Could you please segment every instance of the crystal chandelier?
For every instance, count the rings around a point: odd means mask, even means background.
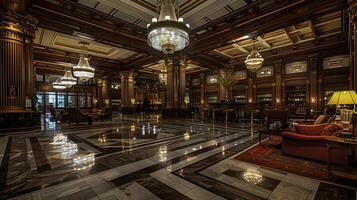
[[[52,87],[55,89],[65,89],[66,87],[67,86],[63,84],[60,80],[61,79],[57,79],[56,81],[52,83]]]
[[[60,79],[62,84],[66,85],[67,87],[68,88],[73,87],[71,86],[76,85],[77,81],[77,79],[73,77],[71,71],[69,70],[67,70],[64,75],[64,76],[60,78],[62,79]]]
[[[263,63],[264,60],[255,47],[255,42],[254,40],[253,47],[253,48],[249,55],[247,57],[245,61],[245,64],[248,70],[252,72],[255,72],[262,67]]]
[[[148,42],[150,46],[157,50],[161,51],[165,54],[172,54],[177,51],[179,51],[183,49],[189,45],[189,24],[184,24],[182,18],[177,19],[175,10],[174,5],[175,0],[160,0],[161,6],[159,20],[156,18],[152,18],[152,24],[148,24]]]
[[[89,79],[94,77],[94,75],[95,69],[90,66],[89,64],[89,60],[87,52],[88,49],[86,45],[88,45],[88,43],[82,42],[79,43],[82,44],[82,45],[79,62],[78,61],[78,65],[73,67],[73,72],[74,76],[79,78],[80,80],[84,81],[88,81]]]

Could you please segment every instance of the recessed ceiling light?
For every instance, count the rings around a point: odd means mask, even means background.
[[[237,39],[239,40],[248,39],[249,37],[249,35],[245,35],[239,38]]]

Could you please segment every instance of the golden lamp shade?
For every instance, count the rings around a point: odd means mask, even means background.
[[[355,91],[354,90],[351,90],[347,91],[338,91],[334,92],[328,103],[328,105],[353,105],[357,104],[357,95]]]

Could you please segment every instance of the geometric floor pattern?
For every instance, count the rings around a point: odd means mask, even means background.
[[[188,119],[163,119],[159,116],[151,115],[146,117],[123,116],[116,118],[111,122],[97,122],[90,126],[84,125],[57,125],[56,129],[44,132],[38,131],[25,132],[0,137],[0,164],[1,168],[0,197],[6,199],[93,199],[201,199],[205,200],[226,199],[356,199],[356,190],[304,177],[259,166],[234,159],[239,154],[256,145],[258,141],[257,131],[259,126],[251,127],[247,124],[216,124]]]

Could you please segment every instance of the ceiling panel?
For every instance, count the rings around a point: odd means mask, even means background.
[[[99,2],[96,0],[79,0],[79,3],[89,7],[92,8],[96,7],[94,6]]]
[[[53,31],[45,29],[39,28],[36,32],[34,40],[35,44],[51,48],[63,50],[65,51],[79,53],[81,48],[81,44],[79,44],[79,41],[83,41],[89,43],[88,48],[88,53],[93,56],[118,60],[123,60],[138,53],[124,49],[103,44],[89,40],[81,38],[81,37],[63,34]]]
[[[135,23],[140,26],[146,28],[146,25],[151,22],[152,17],[158,17],[159,13],[157,11],[157,0],[79,0],[79,3],[102,12],[106,14],[110,14],[113,9],[119,10],[113,16],[130,23]],[[244,0],[224,0],[226,1],[218,0],[179,0],[180,12],[183,13],[181,17],[185,18],[185,22],[190,24],[192,29],[194,29],[207,23],[211,21],[210,20],[214,20],[224,16],[235,10],[239,9],[247,5]],[[208,18],[209,20],[204,20],[204,18]]]
[[[100,11],[104,13],[109,14],[114,8],[110,6],[103,3],[99,3],[97,7],[96,6],[96,10]]]

